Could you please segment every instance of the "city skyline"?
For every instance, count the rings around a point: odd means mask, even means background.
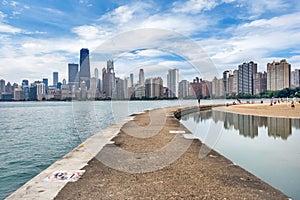
[[[268,0],[261,1],[258,5],[255,1],[231,0],[201,0],[179,1],[146,1],[142,2],[128,1],[119,2],[111,1],[101,2],[90,0],[55,2],[34,2],[26,0],[21,2],[7,0],[1,2],[0,23],[1,48],[3,53],[0,60],[0,77],[11,82],[16,82],[24,78],[33,81],[47,76],[53,72],[59,72],[61,78],[67,78],[67,71],[64,63],[76,63],[78,59],[77,49],[86,48],[90,49],[90,55],[100,45],[109,39],[127,31],[146,28],[163,28],[183,35],[192,40],[208,54],[221,75],[225,69],[233,68],[243,61],[255,60],[258,65],[260,71],[265,71],[259,67],[264,67],[267,63],[276,60],[287,59],[292,66],[292,71],[300,66],[299,48],[300,40],[300,27],[299,20],[300,2],[296,1]],[[135,60],[137,66],[169,65],[172,69],[176,66],[187,66],[184,60],[174,59],[168,54],[157,49],[142,49],[135,52],[129,51],[126,57]],[[117,60],[113,57],[116,65],[128,72],[131,68],[125,60]],[[130,49],[134,45],[140,41],[136,40],[129,43],[121,43]],[[192,73],[180,69],[183,75],[192,79]],[[78,17],[79,13],[87,13],[85,17]],[[91,64],[91,69],[98,67]],[[153,39],[147,42],[153,44]],[[140,57],[147,56],[147,60]],[[48,77],[51,84],[53,81]]]
[[[277,90],[300,86],[300,70],[297,69],[291,73],[291,65],[284,58],[279,62],[267,63],[267,72],[257,72],[257,63],[252,61],[243,63],[237,66],[235,70],[227,70],[223,72],[223,77],[218,79],[216,76],[211,80],[195,77],[194,81],[181,79],[179,78],[179,69],[168,69],[163,76],[162,74],[146,77],[145,76],[143,67],[138,70],[138,80],[133,81],[135,74],[131,73],[121,78],[115,73],[114,61],[109,59],[106,63],[106,68],[102,68],[102,81],[99,77],[99,70],[95,67],[93,76],[91,76],[89,63],[83,67],[83,60],[89,57],[89,49],[80,49],[80,60],[81,66],[79,71],[78,67],[79,65],[75,63],[68,63],[69,82],[63,79],[62,83],[58,81],[58,72],[53,72],[53,85],[49,86],[47,77],[41,80],[37,80],[29,84],[29,80],[22,80],[22,88],[15,83],[12,85],[9,81],[5,86],[5,80],[1,79],[0,99],[5,100],[12,98],[15,100],[36,100],[40,100],[52,98],[58,99],[73,98],[78,98],[82,99],[91,98],[105,98],[128,99],[132,97],[142,98],[146,97],[151,98],[157,97],[180,98],[184,98],[193,96],[198,98],[211,97],[224,97],[228,95],[248,94],[252,95],[259,94],[270,89]],[[163,81],[165,75],[167,81]],[[48,94],[48,92],[51,86],[51,90]],[[90,84],[90,87],[86,84]]]

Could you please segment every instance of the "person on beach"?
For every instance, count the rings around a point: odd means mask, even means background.
[[[294,101],[291,101],[291,108],[295,109],[293,108],[295,108],[295,104]]]
[[[198,106],[200,109],[200,98],[198,98]]]
[[[270,106],[273,106],[274,101],[274,97],[272,97],[270,104]]]
[[[291,102],[291,108],[295,108],[295,106],[296,98],[294,96]]]

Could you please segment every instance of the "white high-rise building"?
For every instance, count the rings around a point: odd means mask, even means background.
[[[168,69],[167,82],[167,86],[169,90],[168,91],[168,97],[178,97],[178,90],[179,76],[178,69],[170,69],[169,71]]]
[[[163,81],[161,77],[157,77],[155,78],[147,78],[145,81],[145,96],[148,98],[162,97],[163,95]]]
[[[45,84],[43,83],[36,83],[36,89],[37,99],[40,100],[41,100],[45,97],[46,93]]]
[[[289,88],[290,87],[290,83],[291,65],[284,59],[279,62],[277,62],[273,61],[272,63],[268,63],[267,66],[267,90],[275,91],[277,90],[281,90],[285,88]]]
[[[103,93],[105,97],[112,97],[113,90],[115,89],[115,85],[116,81],[115,80],[114,63],[112,60],[108,60],[110,61],[107,61],[107,66],[106,70],[104,67],[102,70],[102,87]]]
[[[124,98],[127,99],[130,97],[128,90],[128,88],[132,87],[131,86],[131,82],[130,77],[125,77],[124,80]]]
[[[179,88],[178,97],[181,98],[185,98],[189,96],[189,82],[187,80],[183,80],[179,82]]]
[[[295,71],[292,71],[291,74],[291,87],[294,88],[295,88],[300,86],[300,69],[295,69]]]
[[[94,76],[96,79],[97,81],[99,78],[99,72],[98,68],[95,68],[94,71]]]

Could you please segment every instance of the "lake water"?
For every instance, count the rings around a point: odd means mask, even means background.
[[[89,137],[104,128],[133,113],[143,111],[147,109],[158,108],[181,105],[196,105],[196,100],[191,100],[179,101],[176,100],[172,101],[117,101],[95,102],[0,102],[0,181],[0,199],[3,199],[50,165],[84,141]],[[207,104],[212,103],[212,101],[203,101],[203,104]],[[224,101],[217,101],[218,104]]]
[[[182,117],[181,122],[198,137],[202,141],[212,147],[217,151],[238,165],[249,171],[274,187],[280,190],[289,196],[295,199],[300,199],[300,119],[295,119],[275,118],[244,115],[233,114],[216,111],[207,111],[190,114]]]

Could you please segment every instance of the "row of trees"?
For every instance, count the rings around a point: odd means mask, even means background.
[[[277,91],[265,91],[261,93],[256,95],[246,94],[241,93],[236,95],[227,95],[226,98],[229,99],[234,99],[238,98],[242,99],[257,98],[273,98],[271,97],[278,98],[287,98],[287,97],[291,98],[296,97],[300,97],[300,87],[296,87],[298,88],[287,88]]]

